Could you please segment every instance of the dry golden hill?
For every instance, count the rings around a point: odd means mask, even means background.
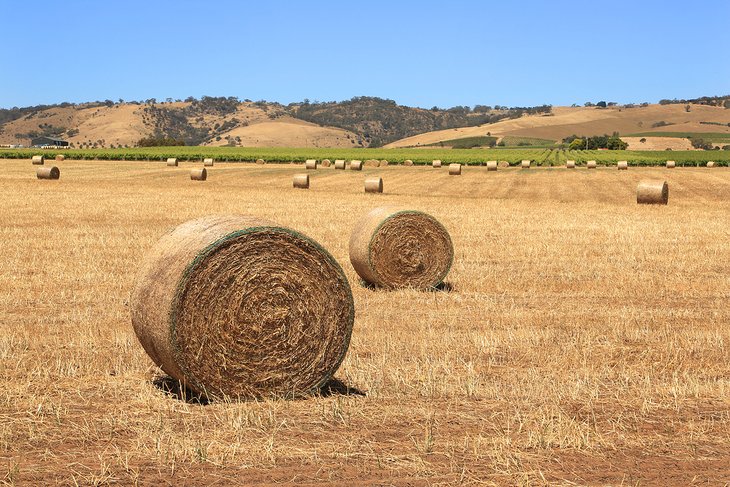
[[[208,145],[218,146],[225,145],[232,139],[247,147],[329,147],[346,148],[358,146],[357,142],[358,136],[352,132],[337,128],[321,126],[286,116],[278,119],[264,121],[235,128],[223,134],[220,141],[211,141]]]
[[[683,104],[672,104],[630,108],[611,107],[603,109],[592,107],[554,107],[552,115],[530,115],[515,119],[501,121],[491,124],[430,132],[402,139],[384,147],[410,147],[427,145],[460,138],[490,135],[499,137],[506,136],[534,137],[559,141],[563,138],[573,134],[590,136],[595,135],[610,134],[616,131],[622,134],[645,132],[693,132],[730,133],[730,110],[720,107],[692,104],[688,113]],[[703,124],[699,122],[717,122],[725,125]]]

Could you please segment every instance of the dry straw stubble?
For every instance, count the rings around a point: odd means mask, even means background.
[[[637,187],[637,204],[668,204],[668,199],[669,191],[667,182],[663,180],[641,180]]]
[[[58,167],[54,166],[46,166],[37,168],[36,173],[37,179],[58,180],[60,177],[60,171]]]
[[[162,237],[148,253],[138,272],[130,302],[133,327],[142,345],[154,362],[175,379],[210,398],[234,398],[297,397],[317,390],[327,382],[340,365],[348,348],[354,320],[354,306],[351,290],[342,270],[332,256],[316,242],[293,230],[264,219],[248,216],[209,216],[184,223]]]
[[[360,277],[369,284],[390,289],[403,288],[429,289],[438,286],[446,276],[452,264],[454,255],[452,241],[446,228],[433,217],[423,212],[392,206],[377,207],[359,220],[352,232],[349,244],[350,261]]]
[[[372,177],[365,179],[364,185],[366,193],[383,193],[383,181],[381,177]]]
[[[299,189],[309,189],[309,174],[297,174],[293,176],[293,187]]]

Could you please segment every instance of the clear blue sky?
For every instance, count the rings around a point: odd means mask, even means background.
[[[406,105],[426,107],[482,104],[520,106],[544,104],[566,105],[588,101],[653,102],[663,99],[730,94],[730,1],[532,1],[365,1],[158,1],[0,0],[3,28],[0,49],[0,107],[113,99],[137,100],[213,96],[230,96],[287,103],[304,99],[330,101],[365,95],[389,98]]]

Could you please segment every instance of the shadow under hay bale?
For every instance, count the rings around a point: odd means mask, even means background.
[[[211,403],[205,396],[186,387],[178,380],[168,375],[158,375],[152,378],[152,385],[166,395],[173,399],[179,400],[188,404],[207,405]]]

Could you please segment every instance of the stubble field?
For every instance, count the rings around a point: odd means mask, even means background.
[[[274,484],[411,485],[468,484],[501,485],[724,485],[730,479],[730,169],[723,168],[537,169],[524,170],[465,167],[461,177],[448,176],[446,168],[388,166],[355,172],[323,168],[311,172],[311,190],[291,189],[292,174],[305,172],[301,165],[216,164],[206,182],[189,181],[190,162],[171,169],[162,163],[61,161],[61,181],[38,181],[29,160],[3,160],[0,168],[0,482],[22,485],[217,485]],[[303,400],[200,404],[183,401],[163,392],[164,377],[145,354],[131,329],[128,298],[136,268],[146,250],[170,227],[192,218],[215,213],[255,214],[294,228],[319,241],[340,262],[353,288],[357,312],[350,350],[336,377],[352,389]],[[432,292],[370,290],[361,286],[346,254],[349,235],[357,219],[376,206],[394,203],[430,212],[451,231],[456,257],[445,289]],[[666,178],[670,186],[669,206],[636,206],[634,193],[639,178]],[[365,175],[384,177],[385,195],[365,195],[362,189]]]

